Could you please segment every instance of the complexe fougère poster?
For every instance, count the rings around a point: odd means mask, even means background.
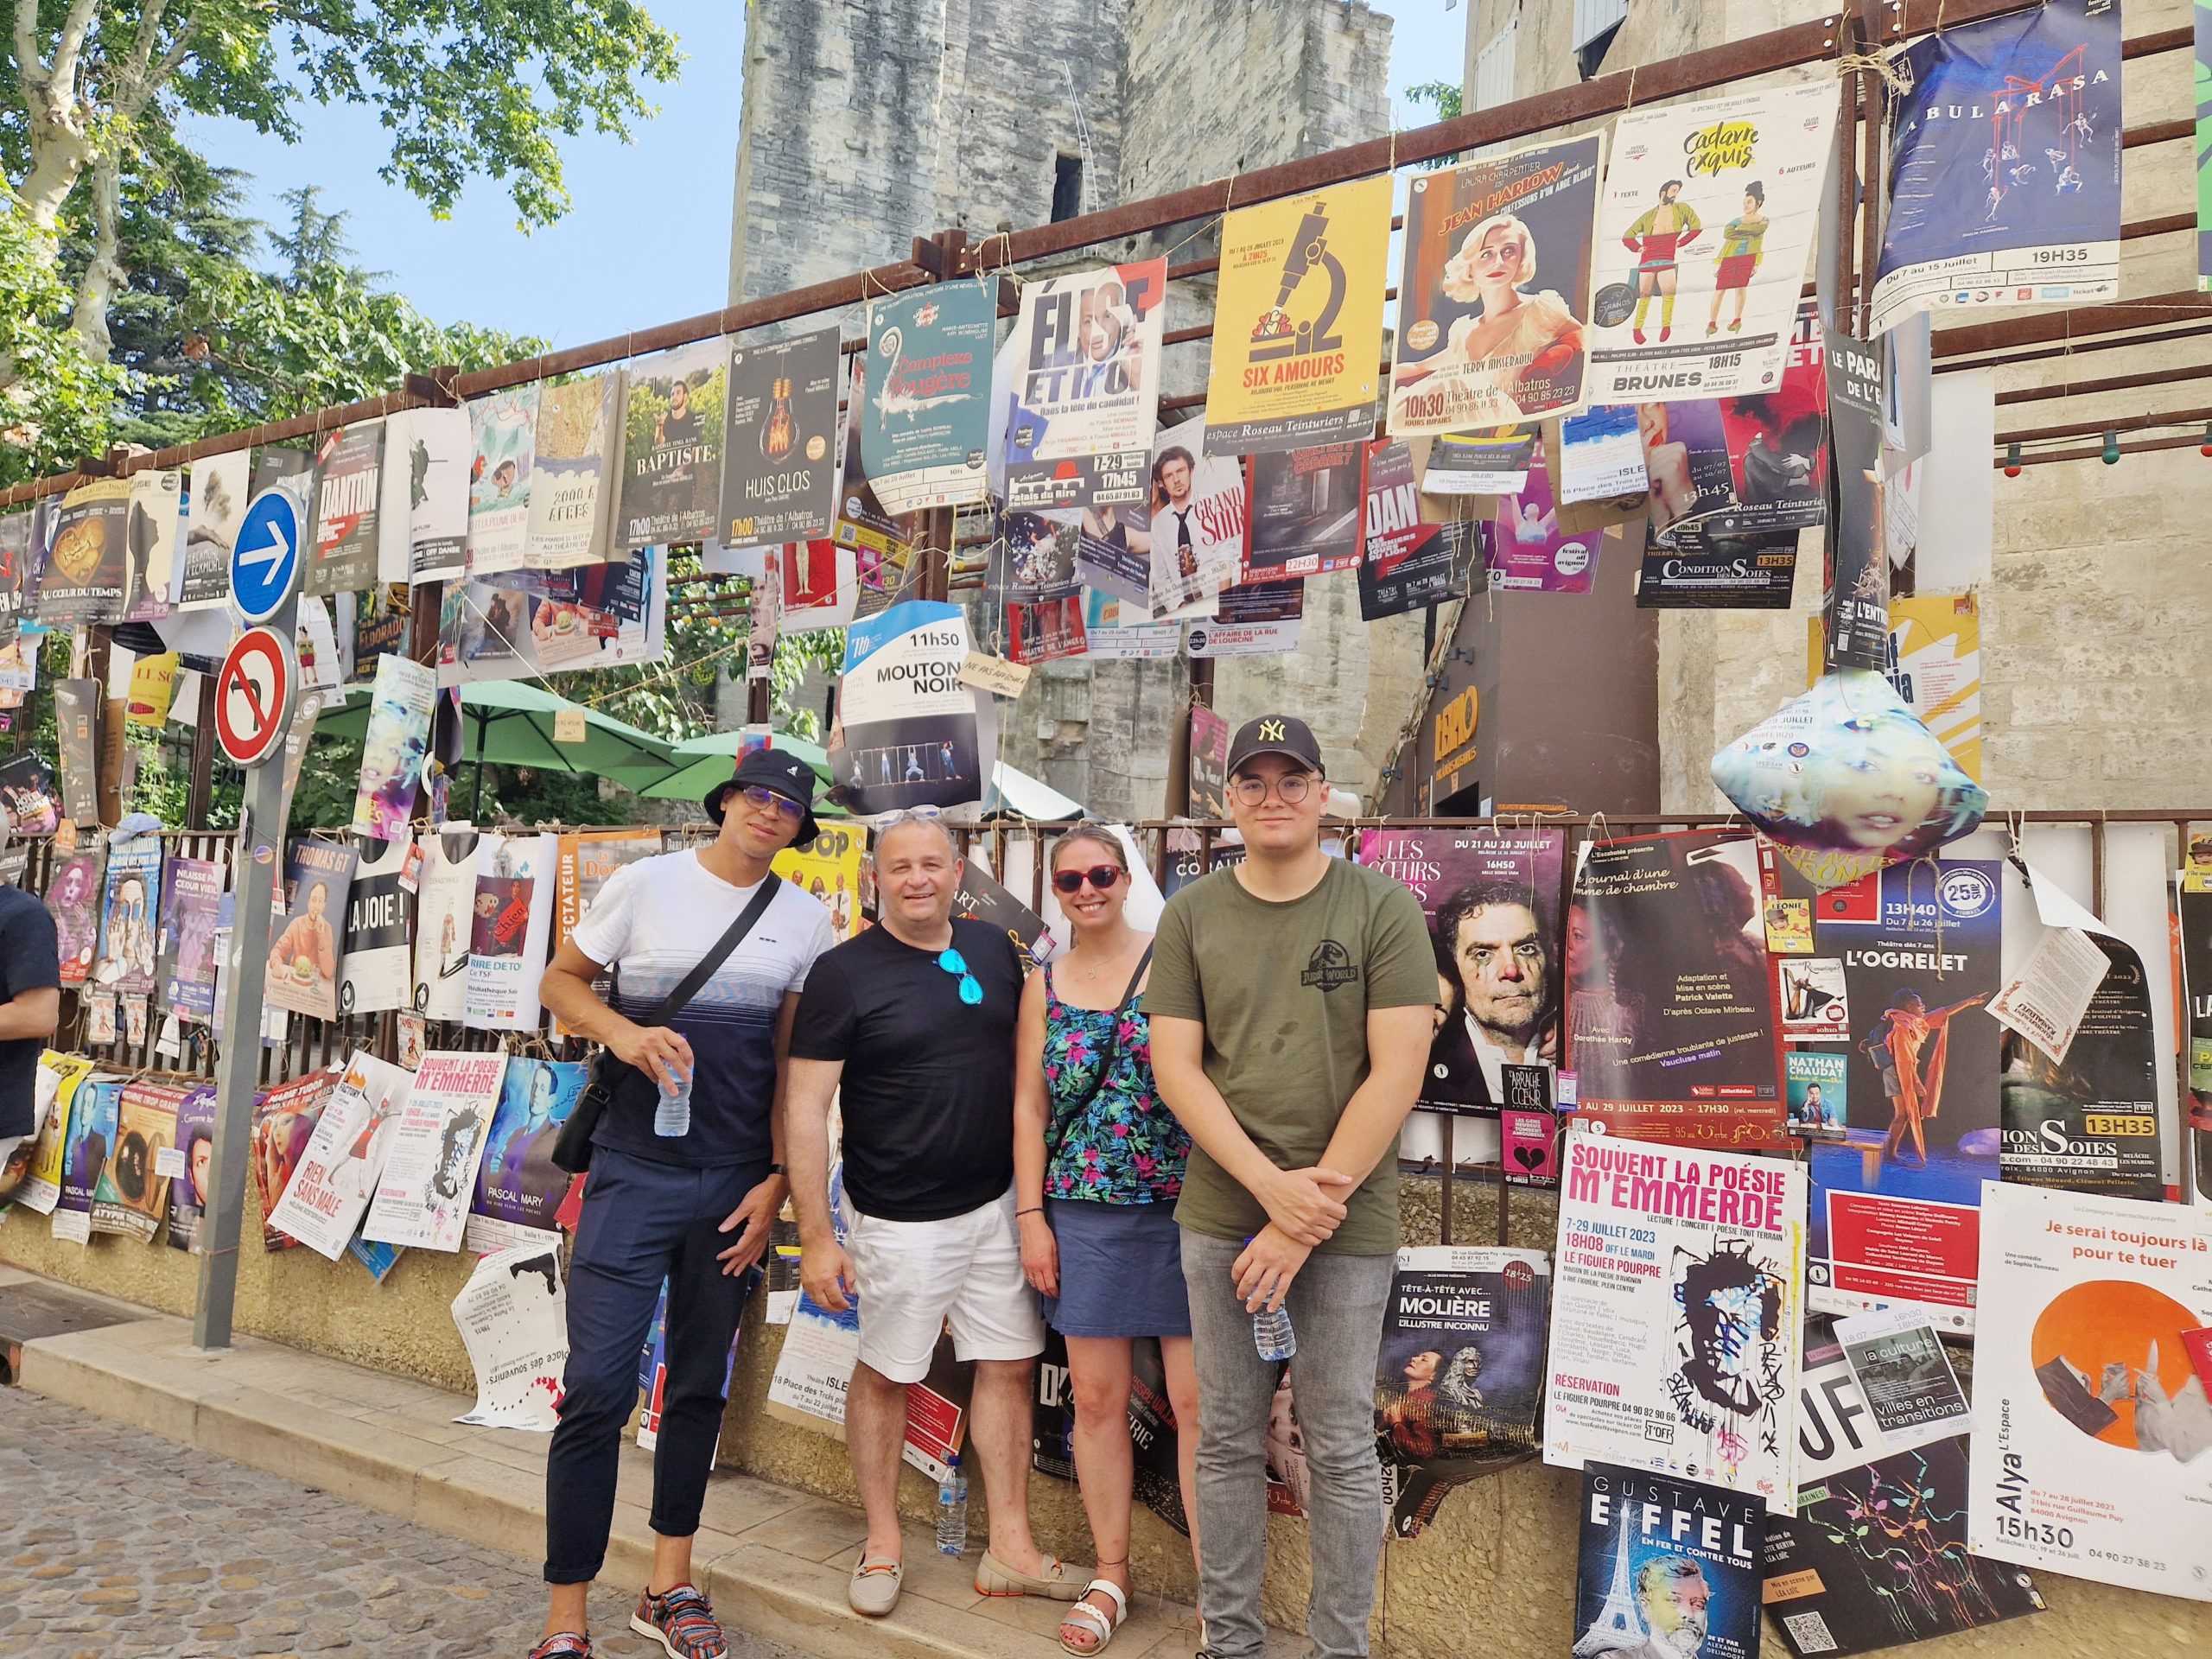
[[[943,284],[874,302],[870,305],[864,404],[861,407],[861,448],[868,482],[881,509],[891,514],[978,501],[985,498],[991,356],[995,324],[995,290],[965,282]],[[855,400],[862,397],[861,380],[855,379]]]
[[[413,1079],[407,1071],[359,1049],[353,1054],[329,1097],[269,1220],[270,1225],[334,1262],[344,1254],[376,1192]]]

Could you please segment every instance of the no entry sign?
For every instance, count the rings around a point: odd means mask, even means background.
[[[215,701],[216,734],[226,754],[233,763],[248,769],[263,765],[277,751],[291,718],[300,678],[293,645],[271,629],[258,626],[245,632],[232,648],[219,673]]]

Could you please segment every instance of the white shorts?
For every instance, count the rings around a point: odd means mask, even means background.
[[[860,1214],[848,1207],[849,1234],[844,1246],[855,1268],[860,1293],[860,1360],[887,1379],[905,1384],[925,1377],[940,1332],[949,1321],[957,1358],[1010,1361],[1034,1357],[1044,1347],[1044,1326],[1036,1294],[1022,1273],[1014,1189],[1011,1185],[1001,1198],[957,1217],[935,1221],[906,1224]]]

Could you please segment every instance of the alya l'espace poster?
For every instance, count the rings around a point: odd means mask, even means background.
[[[979,698],[959,677],[970,644],[963,613],[958,606],[908,601],[852,625],[849,630],[838,721],[829,749],[830,765],[843,802],[852,812],[864,815],[925,805],[950,806],[981,799],[982,761],[990,747],[979,737]]]
[[[2212,1325],[2212,1218],[2186,1207],[1991,1183],[1981,1196],[1983,1299],[1974,1347],[1974,1426],[1970,1445],[1968,1548],[1982,1556],[2169,1595],[2212,1601],[2212,1407],[2182,1336]]]
[[[1565,1140],[1542,1452],[1547,1464],[1577,1468],[1593,1459],[1718,1484],[1779,1503],[1793,1491],[1806,1185],[1802,1167],[1782,1160],[1625,1141],[1613,1135],[1575,1131]]]
[[[1205,454],[1233,455],[1370,438],[1380,391],[1384,293],[1392,207],[1392,180],[1381,175],[1230,212],[1224,223],[1205,429]]]
[[[861,449],[867,478],[882,510],[891,514],[978,501],[986,496],[990,370],[996,305],[995,289],[965,282],[949,283],[871,304],[864,385],[856,377],[855,396],[861,401]]]
[[[1573,1653],[1581,1659],[1757,1659],[1760,1644],[1760,1570],[1767,1507],[1761,1499],[1695,1481],[1655,1477],[1633,1467],[1592,1463],[1585,1469],[1581,1505]]]

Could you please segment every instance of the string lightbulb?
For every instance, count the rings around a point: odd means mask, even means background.
[[[2200,447],[2200,454],[2209,458],[2212,458],[2212,423],[2208,423],[2204,442]]]
[[[2015,442],[2008,445],[2006,459],[2003,469],[2006,478],[2016,479],[2021,475],[2023,469],[2021,444]],[[2212,454],[2212,449],[2208,449],[2207,454]]]
[[[2104,442],[2101,460],[2107,466],[2115,465],[2120,457],[2117,429],[2107,429],[2103,435]]]

